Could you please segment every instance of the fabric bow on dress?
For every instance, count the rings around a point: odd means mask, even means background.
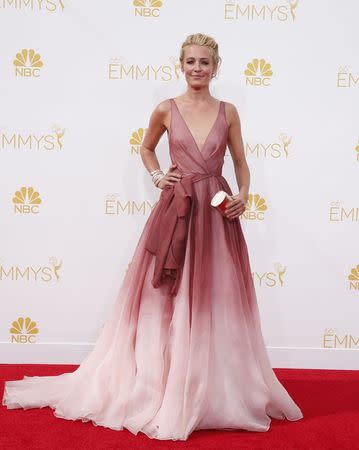
[[[159,201],[157,213],[150,228],[148,238],[146,244],[146,249],[155,255],[155,264],[152,285],[156,288],[161,285],[165,276],[170,274],[174,281],[171,290],[171,294],[176,295],[179,287],[185,256],[186,247],[188,232],[189,220],[192,204],[192,197],[193,183],[215,175],[206,173],[196,173],[183,177],[172,185],[166,187],[162,190]]]

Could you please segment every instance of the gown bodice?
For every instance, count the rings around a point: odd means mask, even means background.
[[[205,174],[221,175],[227,143],[228,131],[228,126],[225,115],[225,102],[220,101],[219,110],[216,118],[200,151],[193,136],[181,114],[176,104],[175,100],[171,97],[171,118],[168,138],[169,142],[170,155],[172,163],[176,163],[179,170],[184,174],[200,173]]]

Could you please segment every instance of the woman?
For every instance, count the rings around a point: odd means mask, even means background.
[[[191,432],[197,429],[242,429],[261,432],[269,430],[271,418],[297,420],[303,417],[301,411],[278,380],[271,368],[261,331],[259,314],[246,245],[238,217],[243,213],[248,195],[250,177],[244,154],[239,116],[234,105],[212,98],[208,87],[219,66],[218,46],[212,38],[202,34],[189,35],[181,47],[180,62],[188,84],[187,91],[181,96],[161,102],[153,112],[141,151],[141,157],[155,184],[161,191],[160,199],[151,213],[136,247],[131,265],[123,281],[119,294],[93,350],[75,372],[47,377],[26,377],[22,380],[6,381],[3,402],[9,408],[29,408],[50,406],[57,417],[72,420],[80,419],[117,430],[126,428],[135,434],[142,432],[152,438],[186,440]],[[166,129],[168,134],[172,165],[166,175],[161,171],[154,149]],[[239,191],[235,196],[221,173],[227,144],[232,155]],[[221,189],[232,196],[224,216],[210,205],[211,197]]]

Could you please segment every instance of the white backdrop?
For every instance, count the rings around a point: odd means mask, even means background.
[[[264,335],[274,367],[359,368],[359,260],[358,227],[359,220],[358,185],[359,154],[358,113],[359,65],[355,45],[358,41],[357,22],[359,7],[357,0],[299,0],[235,1],[213,0],[132,1],[0,0],[0,103],[0,346],[1,362],[80,363],[92,347],[114,301],[144,225],[159,195],[143,165],[138,151],[152,111],[159,101],[182,94],[186,87],[178,61],[180,46],[188,34],[202,32],[216,38],[223,61],[218,77],[211,83],[212,96],[236,104],[240,115],[247,159],[251,172],[252,201],[241,220],[248,245]],[[155,150],[164,171],[170,164],[166,133]],[[228,148],[223,173],[235,193],[238,189]],[[265,70],[257,69],[255,59],[264,60]]]

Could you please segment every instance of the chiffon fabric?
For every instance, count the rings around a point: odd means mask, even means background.
[[[171,123],[168,136],[171,159],[184,179],[191,176],[190,194],[180,254],[182,258],[174,268],[159,260],[163,242],[153,249],[154,233],[159,235],[164,203],[171,190],[163,190],[145,225],[134,252],[132,261],[93,349],[74,372],[51,376],[26,376],[21,380],[6,381],[2,403],[9,409],[51,407],[56,417],[71,420],[92,421],[93,425],[119,430],[126,429],[135,434],[141,432],[152,438],[167,440],[186,440],[194,430],[204,429],[243,430],[265,432],[270,428],[271,418],[295,421],[303,417],[302,412],[272,370],[262,334],[259,314],[246,243],[242,231],[239,218],[228,220],[210,205],[211,198],[220,189],[232,194],[226,179],[221,175],[228,134],[224,102],[220,101],[218,114],[203,146],[199,148],[174,99],[171,99]],[[174,236],[172,227],[165,236]]]

